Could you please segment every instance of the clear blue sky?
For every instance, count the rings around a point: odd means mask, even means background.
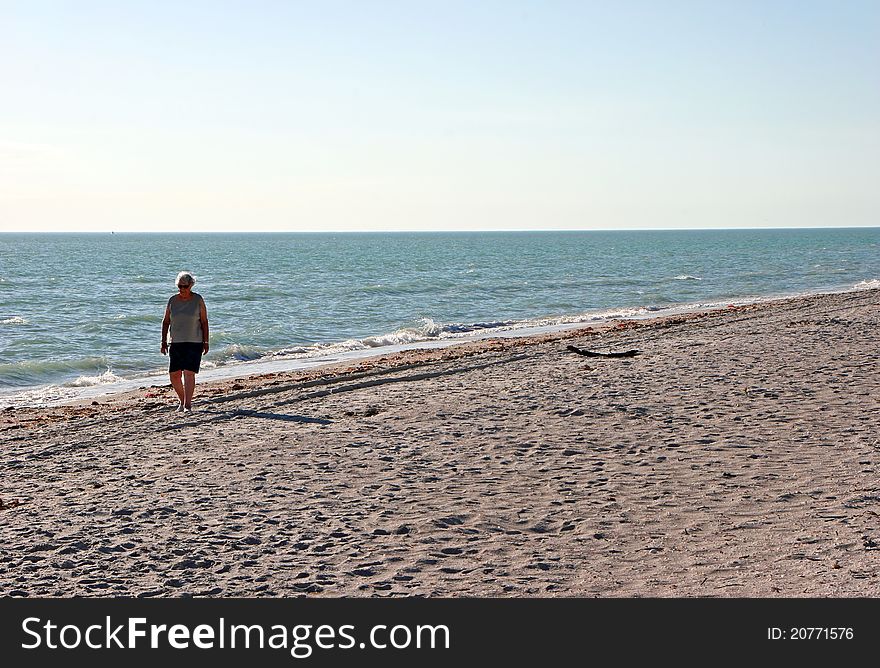
[[[224,231],[462,229],[591,229],[880,225],[880,2],[612,2],[496,1],[376,2],[170,2],[0,1],[0,230]]]

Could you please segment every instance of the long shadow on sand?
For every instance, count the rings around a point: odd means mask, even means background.
[[[332,424],[331,420],[327,419],[260,411],[256,410],[240,409],[225,411],[206,409],[201,409],[194,415],[190,414],[190,418],[185,421],[157,428],[156,431],[178,430],[187,427],[197,426],[222,420],[227,420],[245,417],[251,417],[284,421],[302,423]]]
[[[227,415],[233,416],[243,416],[294,422],[305,423],[332,424],[331,420],[319,418],[315,418],[298,415],[292,415],[277,413],[265,412],[253,410],[239,409],[227,413]]]

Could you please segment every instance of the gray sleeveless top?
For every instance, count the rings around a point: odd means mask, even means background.
[[[176,343],[188,342],[199,343],[203,342],[202,330],[200,320],[200,308],[203,301],[201,295],[192,292],[191,299],[185,301],[180,299],[178,295],[171,296],[168,303],[171,317],[170,332],[171,342]]]

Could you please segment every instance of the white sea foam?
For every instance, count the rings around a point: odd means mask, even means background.
[[[320,347],[321,343],[314,346],[296,346],[285,348],[269,353],[274,356],[293,356],[307,354]]]
[[[399,329],[394,332],[382,335],[367,337],[359,341],[365,347],[374,348],[411,343],[422,341],[435,337],[429,337],[417,329]]]
[[[223,352],[224,356],[231,358],[238,361],[250,361],[258,359],[266,355],[265,351],[257,347],[237,343],[226,347]]]
[[[702,278],[695,276],[691,275],[683,274],[682,275],[678,275],[674,277],[674,280],[685,280],[700,281],[703,279]]]
[[[872,280],[865,280],[858,283],[853,286],[853,290],[859,290],[876,289],[880,288],[880,279],[874,279]]]
[[[50,385],[40,388],[18,392],[12,395],[4,396],[0,396],[0,406],[17,406],[40,407],[61,403],[76,398],[75,390],[62,388],[56,385]]]
[[[123,378],[115,374],[108,368],[105,372],[99,375],[90,376],[86,375],[80,376],[75,380],[65,385],[70,387],[87,387],[97,385],[104,385],[121,381]]]
[[[356,349],[358,343],[363,347],[372,348],[406,344],[440,338],[445,332],[444,326],[440,325],[430,318],[422,318],[420,327],[402,328],[390,333],[367,337],[353,343]]]
[[[21,317],[17,316],[12,317],[0,320],[0,325],[19,325],[28,324],[27,320]]]

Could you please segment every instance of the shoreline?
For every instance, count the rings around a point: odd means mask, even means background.
[[[314,365],[287,370],[244,373],[203,381],[204,371],[199,375],[194,404],[202,402],[212,403],[221,395],[242,390],[251,391],[267,383],[271,386],[293,384],[384,369],[409,368],[468,358],[490,352],[500,352],[536,345],[585,337],[599,336],[614,331],[649,328],[663,328],[719,314],[774,307],[790,302],[832,295],[866,292],[865,288],[846,291],[784,297],[766,297],[740,304],[732,303],[714,308],[609,320],[590,324],[570,323],[552,331],[530,334],[480,337],[472,340],[436,342],[428,341],[406,344],[404,349],[352,357],[346,360],[323,361],[319,358]],[[176,406],[177,399],[165,373],[148,377],[154,381],[148,385],[138,380],[131,380],[139,386],[78,398],[70,398],[38,406],[16,405],[0,406],[0,411],[10,414],[26,411],[40,412],[71,408],[128,404],[131,400],[164,398]],[[245,365],[259,362],[255,361],[234,366],[242,370]]]
[[[170,389],[148,388],[93,404],[0,411],[1,475],[0,596],[594,596],[729,597],[872,596],[880,592],[880,535],[877,531],[880,455],[876,426],[880,377],[880,289],[794,298],[527,338],[497,339],[433,350],[414,350],[332,367],[199,384],[195,414],[184,416],[171,412]],[[633,358],[584,358],[566,349],[569,344],[592,351],[640,350]]]
[[[674,304],[654,310],[648,306],[611,308],[581,315],[563,316],[517,321],[511,326],[493,328],[484,332],[476,330],[461,337],[431,339],[359,349],[344,350],[311,356],[295,357],[267,355],[262,358],[241,362],[224,362],[202,369],[199,385],[224,383],[254,376],[305,373],[318,369],[357,364],[378,357],[387,357],[417,350],[479,345],[483,342],[508,339],[527,339],[545,336],[566,335],[571,332],[597,330],[613,327],[622,322],[640,322],[694,315],[748,306],[769,304],[826,295],[856,293],[880,288],[872,286],[879,281],[864,281],[858,285],[836,290],[792,295],[740,297],[714,301]],[[111,400],[115,395],[125,395],[145,389],[168,386],[166,371],[161,370],[112,382],[81,386],[75,390],[71,384],[35,386],[0,395],[0,411],[9,408],[52,408]],[[47,400],[34,398],[49,389],[76,394]],[[543,324],[565,318],[574,318],[568,321]],[[329,349],[342,344],[338,343],[328,344]]]

